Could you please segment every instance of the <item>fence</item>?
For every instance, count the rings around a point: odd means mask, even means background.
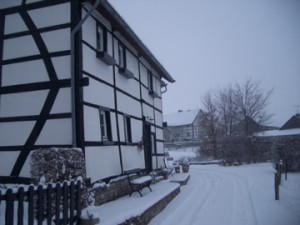
[[[300,216],[300,175],[298,174],[293,174],[289,173],[288,176],[288,180],[282,179],[280,187],[280,199],[282,203],[283,204],[287,207],[295,212]],[[294,176],[297,175],[299,176]]]
[[[0,225],[2,223],[8,225],[18,224],[19,225],[26,224],[31,225],[36,224],[40,225],[45,224],[49,225],[54,223],[57,224],[78,224],[81,211],[81,181],[75,181],[61,183],[36,186],[30,185],[25,191],[24,187],[20,187],[16,190],[10,188],[3,192],[0,191],[0,219],[5,221],[0,221]]]

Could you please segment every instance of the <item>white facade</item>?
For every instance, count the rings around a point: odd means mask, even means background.
[[[1,58],[0,127],[0,176],[30,176],[29,156],[31,151],[43,147],[71,147],[74,142],[83,150],[86,158],[87,177],[91,177],[92,181],[123,174],[125,169],[137,167],[150,171],[163,166],[163,140],[161,80],[175,82],[172,78],[139,40],[132,31],[124,27],[125,22],[117,15],[112,7],[105,1],[93,12],[83,24],[79,33],[75,40],[75,64],[71,63],[71,30],[85,15],[92,6],[88,4],[81,5],[79,1],[60,0],[51,2],[45,1],[26,2],[26,10],[22,11],[22,2],[3,1],[0,11],[0,47]],[[71,66],[75,67],[75,91],[71,92]],[[137,148],[140,141],[144,141],[144,149]],[[75,106],[72,107],[72,95],[75,99]],[[75,137],[72,131],[76,123]],[[10,162],[9,166],[4,162]]]

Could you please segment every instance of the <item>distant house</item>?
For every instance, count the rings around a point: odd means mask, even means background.
[[[297,128],[300,128],[300,115],[299,113],[294,115],[279,129],[282,130]]]
[[[115,10],[106,0],[99,1],[91,0],[53,0],[49,1],[37,0],[25,1],[1,1],[0,6],[0,176],[30,177],[29,157],[32,150],[48,147],[76,147],[81,149],[85,155],[87,176],[93,181],[108,177],[122,175],[125,169],[137,167],[150,171],[163,166],[163,140],[162,91],[168,82],[175,82],[171,76]]]
[[[276,127],[262,125],[253,119],[249,117],[245,117],[247,118],[243,120],[233,126],[233,129],[232,136],[248,136],[253,134],[254,133],[262,131],[277,129]]]
[[[199,142],[203,133],[200,129],[200,121],[202,110],[198,109],[193,110],[188,110],[186,111],[180,110],[176,113],[168,114],[164,115],[163,120],[166,126],[164,126],[164,137],[165,145],[184,145],[196,143],[200,143]]]
[[[283,160],[284,164],[286,163],[288,169],[294,171],[300,171],[300,132],[299,113],[291,117],[280,129],[263,131],[253,134],[258,139],[257,143],[261,145],[259,149],[266,149],[270,154],[274,162],[278,163],[280,159]]]

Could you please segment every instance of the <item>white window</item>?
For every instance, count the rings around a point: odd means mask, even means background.
[[[102,53],[106,51],[106,46],[107,48],[106,43],[107,45],[106,40],[106,33],[103,27],[98,25],[97,28],[97,51]]]
[[[125,47],[121,44],[119,44],[118,48],[119,64],[119,68],[121,69],[125,69],[126,67],[125,51]]]
[[[148,87],[149,91],[153,91],[153,78],[152,74],[150,70],[147,70],[147,75],[148,83]]]
[[[101,135],[102,141],[112,141],[111,128],[110,118],[110,114],[109,111],[106,111],[102,109],[100,109],[99,116],[100,114],[100,119]]]
[[[125,141],[127,143],[132,143],[131,127],[131,122],[130,117],[126,116],[124,116],[124,125]]]

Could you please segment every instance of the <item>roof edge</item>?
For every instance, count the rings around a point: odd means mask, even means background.
[[[127,41],[134,46],[136,46],[138,51],[146,60],[150,61],[151,66],[160,74],[163,78],[172,83],[176,82],[173,78],[151,52],[139,38],[120,15],[107,0],[102,0],[99,7],[97,9],[101,14],[108,19],[112,22],[112,28],[117,28],[117,29],[120,33],[122,35],[127,39],[129,39]],[[90,3],[96,1],[94,0],[88,0]]]

